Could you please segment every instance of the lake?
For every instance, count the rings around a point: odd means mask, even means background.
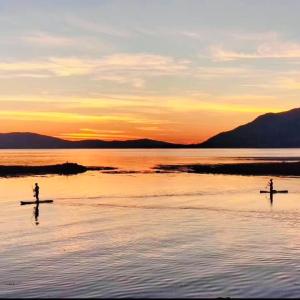
[[[210,163],[244,161],[294,159],[300,158],[300,149],[176,149],[88,150],[0,150],[0,164],[18,164],[35,165],[74,162],[89,166],[108,166],[121,168],[119,174],[94,171],[72,176],[41,176],[0,179],[0,297],[143,297],[154,298],[187,297],[297,297],[300,293],[299,281],[300,277],[300,178],[284,177],[274,177],[275,188],[289,190],[289,194],[275,194],[272,204],[267,195],[259,195],[259,190],[265,188],[269,178],[257,176],[208,175],[184,173],[153,173],[152,168],[159,164]],[[53,199],[55,204],[40,204],[38,217],[34,216],[34,206],[19,206],[19,200],[32,200],[32,187],[37,181],[41,189],[40,199]]]

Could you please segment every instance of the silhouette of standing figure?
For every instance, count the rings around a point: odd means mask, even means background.
[[[270,193],[273,193],[274,192],[273,185],[273,179],[270,179],[269,184],[270,189]]]
[[[39,188],[40,190],[38,183],[35,183],[34,194],[35,199],[36,197],[36,202],[39,203]]]

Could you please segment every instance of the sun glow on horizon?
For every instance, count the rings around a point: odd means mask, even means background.
[[[198,143],[223,130],[229,130],[233,126],[237,126],[246,121],[250,121],[261,113],[274,112],[279,112],[284,109],[265,107],[254,107],[238,104],[215,103],[197,100],[195,97],[182,99],[169,97],[146,97],[140,96],[138,100],[143,100],[142,105],[136,100],[127,100],[130,95],[123,99],[112,100],[105,97],[101,98],[81,98],[75,97],[70,100],[59,97],[45,97],[41,99],[28,97],[20,99],[14,98],[14,102],[20,104],[33,104],[32,111],[24,110],[21,105],[19,110],[0,110],[0,116],[9,130],[8,124],[22,124],[22,130],[51,135],[71,140],[89,139],[118,140],[149,138],[178,143]],[[206,127],[198,116],[204,116],[217,119],[221,113],[224,118],[212,127],[209,123]],[[37,106],[47,103],[47,107],[43,110]],[[60,111],[52,110],[51,106],[59,106]],[[8,98],[0,98],[0,104],[6,102]],[[37,128],[36,124],[44,124]],[[235,123],[231,120],[234,115]],[[187,128],[192,129],[190,133]],[[193,121],[193,125],[188,123]]]

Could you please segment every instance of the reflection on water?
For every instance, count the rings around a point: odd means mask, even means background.
[[[286,160],[287,158],[300,160],[300,149],[220,149],[128,149],[83,149],[65,150],[60,149],[56,150],[0,150],[0,164],[7,165],[44,165],[71,162],[77,163],[88,166],[101,166],[116,167],[126,170],[147,170],[159,164],[215,163],[220,162],[249,162],[249,159],[258,161],[267,160],[282,160]]]
[[[35,220],[35,224],[38,225],[39,225],[39,205],[40,205],[38,201],[34,208],[33,213]]]
[[[273,205],[273,200],[274,194],[272,193],[270,193],[270,200],[271,208]]]
[[[289,194],[263,195],[259,192],[270,178],[264,177],[187,174],[105,174],[97,172],[88,173],[72,176],[55,176],[0,179],[0,297],[182,297],[297,297],[300,292],[300,240],[299,236],[300,216],[300,187],[298,178],[275,177],[276,188],[289,190]],[[133,153],[119,151],[119,158],[108,159],[109,153],[101,161],[99,153],[95,155],[95,163],[91,160],[94,150],[83,152],[70,151],[69,156],[92,165],[105,165],[110,160],[113,166],[118,159],[123,167],[145,169],[153,163],[167,160],[171,161],[200,160],[204,157],[209,160],[208,152],[198,154],[200,150],[188,152],[174,150],[140,153],[132,167],[128,160],[133,161]],[[54,199],[56,205],[20,206],[18,201],[32,198],[32,184],[38,181],[41,187],[43,199]],[[45,150],[44,157],[33,158],[35,162],[57,160],[57,155]],[[14,158],[29,161],[34,155],[30,152],[21,154],[27,158]],[[69,152],[64,150],[59,154],[66,160]],[[259,150],[256,156],[264,156],[264,150]],[[294,157],[300,154],[294,149]],[[227,156],[234,157],[232,150]],[[282,157],[287,153],[278,152]],[[236,156],[242,156],[239,150]]]

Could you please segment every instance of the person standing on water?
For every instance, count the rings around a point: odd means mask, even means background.
[[[33,192],[34,190],[34,197],[36,198],[36,202],[39,203],[39,188],[40,190],[38,183],[35,183],[35,186]]]
[[[273,185],[273,179],[270,179],[269,184],[268,185],[270,189],[270,193],[273,193],[274,192]]]

